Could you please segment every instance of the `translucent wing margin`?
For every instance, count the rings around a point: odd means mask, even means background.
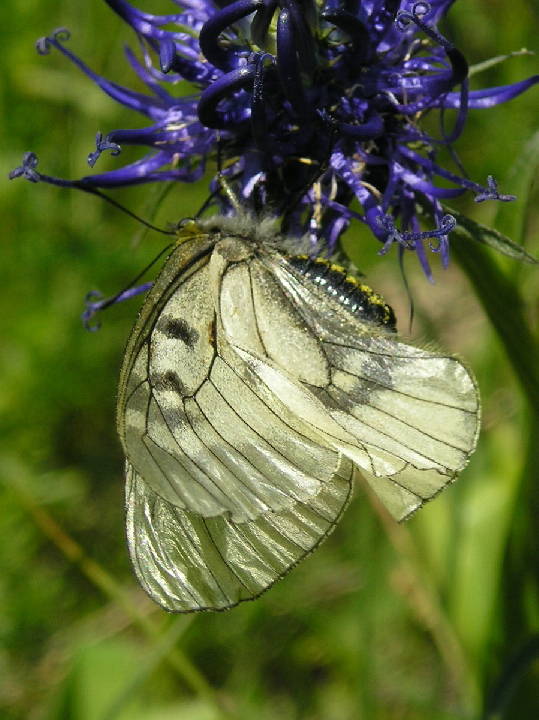
[[[206,610],[223,610],[259,596],[311,552],[331,533],[346,507],[351,494],[353,465],[343,457],[339,469],[316,497],[279,513],[268,513],[250,522],[234,523],[226,517],[206,518],[173,505],[155,493],[127,462],[126,475],[127,536],[129,549],[136,575],[147,592],[159,605],[172,612],[186,612]]]

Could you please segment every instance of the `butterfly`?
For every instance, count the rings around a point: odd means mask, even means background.
[[[128,342],[120,378],[117,424],[126,459],[127,541],[136,576],[149,595],[168,611],[223,610],[260,595],[314,549],[331,533],[346,507],[359,480],[367,483],[392,515],[402,521],[454,480],[476,446],[480,409],[478,389],[471,372],[456,358],[401,342],[396,333],[393,312],[378,295],[329,261],[285,254],[287,242],[268,222],[242,215],[232,218],[220,216],[183,225],[175,246],[144,303]]]

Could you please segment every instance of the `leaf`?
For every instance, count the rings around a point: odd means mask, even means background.
[[[515,215],[511,234],[521,243],[525,241],[525,236],[527,221],[531,207],[532,194],[539,167],[539,132],[536,132],[525,145],[523,150],[512,165],[508,178],[504,183],[518,198],[518,209]]]
[[[530,405],[539,415],[539,376],[537,360],[537,342],[527,323],[524,311],[524,303],[517,284],[499,267],[490,254],[484,251],[479,244],[466,242],[470,238],[464,233],[458,233],[452,245],[452,250],[469,278],[480,301],[499,336]]]
[[[533,56],[535,52],[530,51],[525,48],[521,48],[520,50],[512,51],[508,53],[491,58],[483,62],[474,64],[469,67],[469,77],[485,71],[514,57],[519,57],[525,55],[529,55]]]
[[[453,232],[465,239],[472,240],[487,246],[506,256],[510,257],[521,262],[525,262],[536,265],[539,261],[530,254],[521,246],[517,244],[495,229],[484,226],[454,210],[445,206],[445,210],[456,218],[457,224]]]

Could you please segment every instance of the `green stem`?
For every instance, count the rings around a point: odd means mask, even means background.
[[[539,658],[539,634],[531,637],[506,666],[503,670],[501,675],[490,695],[482,720],[501,720],[519,683],[530,669],[531,665]]]

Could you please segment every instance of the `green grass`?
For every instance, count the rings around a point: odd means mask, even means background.
[[[388,720],[479,720],[492,690],[501,678],[500,695],[517,683],[505,709],[495,708],[485,718],[539,718],[537,643],[539,608],[536,535],[539,510],[537,358],[538,270],[455,237],[453,262],[448,271],[436,270],[436,284],[431,287],[409,261],[407,266],[416,308],[413,336],[463,356],[476,373],[483,397],[484,421],[478,450],[459,481],[402,527],[387,523],[360,492],[333,536],[316,553],[259,600],[226,613],[173,618],[154,606],[138,587],[131,572],[124,541],[122,455],[114,428],[115,393],[123,348],[138,307],[137,299],[107,311],[99,334],[85,333],[79,319],[85,292],[96,287],[109,295],[125,285],[163,245],[160,237],[142,232],[132,221],[92,197],[28,183],[4,181],[0,195],[2,232],[0,494],[0,717],[10,720]],[[130,126],[133,120],[105,98],[57,54],[40,59],[32,49],[36,37],[64,24],[73,30],[71,46],[97,70],[119,82],[129,82],[120,50],[130,37],[103,3],[4,0],[0,12],[3,35],[2,178],[28,149],[37,152],[44,172],[75,177],[83,174],[95,131]],[[456,209],[505,233],[538,257],[539,215],[537,185],[537,89],[502,107],[473,114],[458,147],[465,167],[479,181],[492,172],[505,192],[519,192],[520,203],[496,206],[463,201]],[[473,63],[525,46],[537,50],[539,23],[532,4],[523,0],[460,0],[452,10],[446,30]],[[376,256],[377,244],[357,229],[345,239],[373,286],[386,294],[405,329],[409,303],[395,261]],[[538,58],[523,55],[474,77],[474,86],[512,82],[537,72]],[[169,194],[157,217],[163,223],[192,213],[204,191],[183,186]],[[152,187],[118,193],[125,203],[149,217],[158,192]],[[511,660],[528,642],[518,672],[511,676]]]

